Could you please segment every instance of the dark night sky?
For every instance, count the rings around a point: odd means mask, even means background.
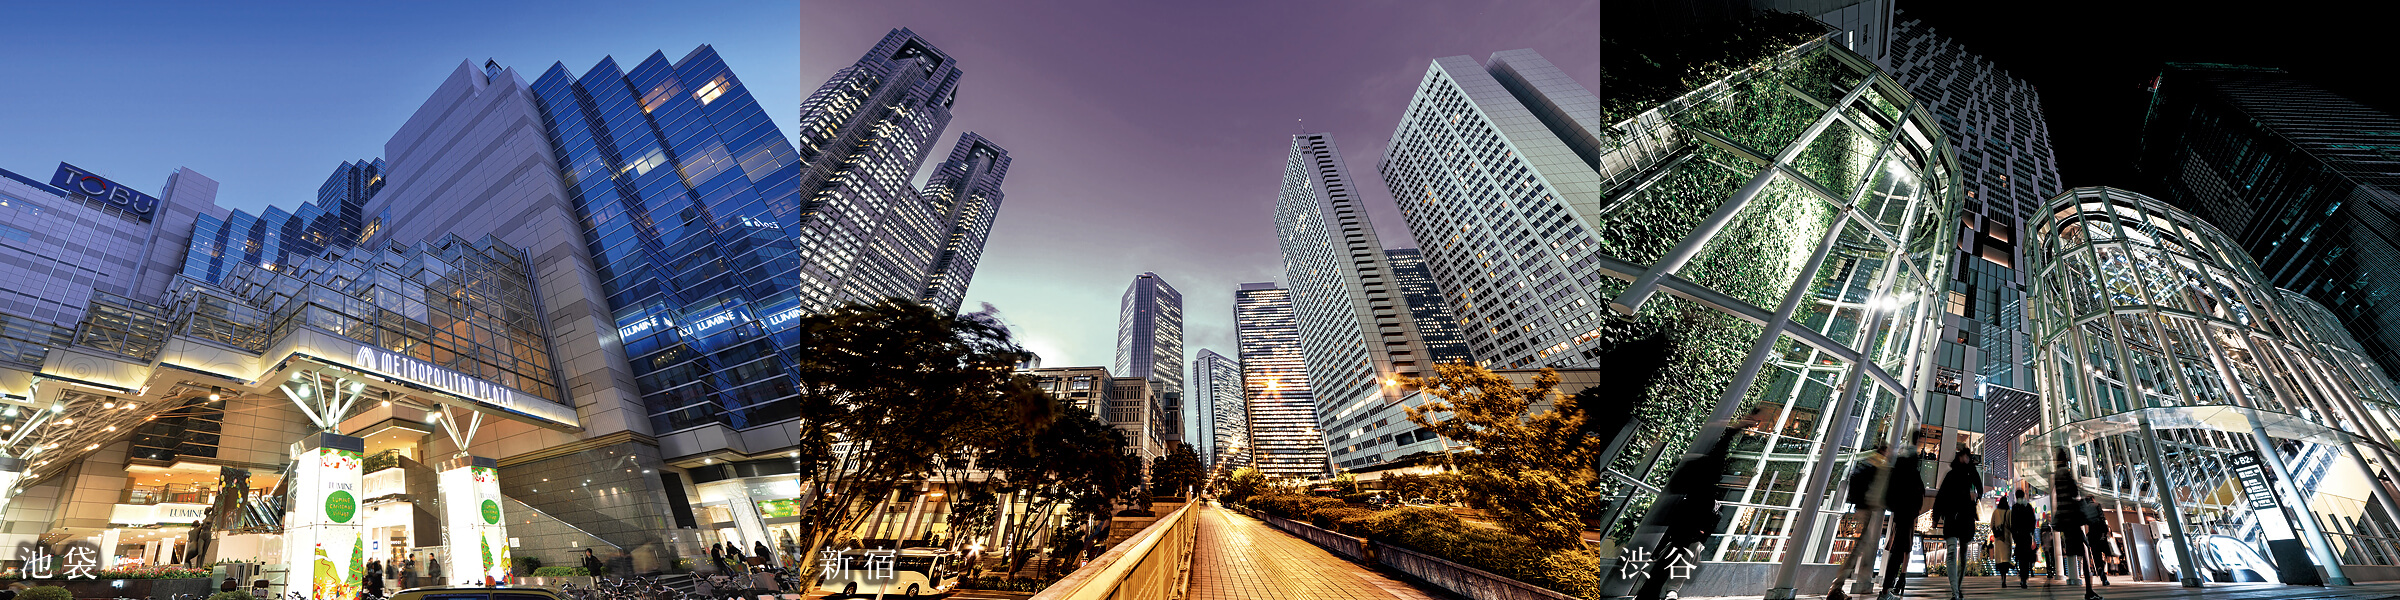
[[[2387,19],[2341,8],[2355,3],[2272,2],[2147,4],[2108,2],[1993,3],[1916,0],[1901,2],[1902,20],[1920,19],[2039,89],[2050,126],[2064,186],[2112,185],[2146,193],[2154,192],[2132,169],[2149,96],[2146,86],[2165,62],[2224,62],[2283,68],[2342,95],[2390,111],[2400,90],[2390,79],[2392,35]]]

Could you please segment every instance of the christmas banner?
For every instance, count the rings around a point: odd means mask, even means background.
[[[284,535],[284,556],[290,567],[286,580],[286,593],[298,593],[312,600],[353,600],[362,589],[365,571],[364,533],[359,495],[363,468],[363,439],[333,434],[320,434],[295,444],[292,456],[296,463],[291,470],[292,507]]]
[[[512,557],[507,542],[501,492],[493,459],[478,457],[462,457],[443,462],[438,481],[444,507],[442,515],[449,558],[443,564],[452,566],[453,581],[445,583],[480,585],[488,579],[493,582],[504,583],[509,581]]]

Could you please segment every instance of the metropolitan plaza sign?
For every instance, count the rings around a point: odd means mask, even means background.
[[[573,411],[563,405],[533,396],[508,387],[410,357],[367,345],[359,345],[351,357],[352,366],[401,379],[474,400],[498,408],[571,426],[578,424]]]

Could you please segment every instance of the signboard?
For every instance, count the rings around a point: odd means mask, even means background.
[[[352,600],[362,591],[365,572],[365,546],[357,495],[360,491],[364,453],[363,439],[327,433],[314,436],[294,444],[293,489],[291,513],[284,534],[284,557],[292,565],[286,580],[286,593],[303,595],[307,600]]]
[[[490,406],[571,426],[577,424],[575,413],[571,408],[485,380],[414,358],[367,345],[358,345],[351,358],[352,367],[394,377],[471,399]]]
[[[51,186],[106,202],[120,209],[140,215],[144,221],[149,221],[160,201],[155,198],[66,163],[62,162],[50,182]]]
[[[2233,454],[2230,460],[2230,467],[2242,486],[2243,494],[2250,508],[2254,511],[2280,513],[2279,504],[2275,497],[2274,492],[2265,475],[2263,460],[2254,450]]]
[[[481,457],[460,457],[444,461],[437,476],[438,488],[444,505],[443,520],[446,557],[443,564],[451,568],[450,574],[456,581],[434,583],[439,584],[482,585],[488,576],[493,582],[508,582],[512,553],[505,532],[505,516],[503,512],[495,461]]]

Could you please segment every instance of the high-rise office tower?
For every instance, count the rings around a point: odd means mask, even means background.
[[[1193,362],[1190,391],[1185,396],[1199,411],[1197,431],[1186,434],[1188,439],[1196,442],[1205,468],[1220,464],[1237,464],[1247,445],[1246,416],[1242,364],[1208,349],[1200,349]]]
[[[202,281],[216,282],[239,265],[267,266],[291,263],[295,258],[314,258],[327,249],[354,247],[374,233],[364,215],[365,206],[385,185],[386,162],[380,159],[341,163],[320,187],[316,201],[304,203],[294,212],[271,205],[255,216],[239,209],[221,217],[213,214],[199,215],[182,273]]]
[[[1601,294],[1595,265],[1585,258],[1593,243],[1585,228],[1599,225],[1601,196],[1598,99],[1532,50],[1514,50],[1493,54],[1487,66],[1465,56],[1436,59],[1427,73],[1386,151],[1379,169],[1418,240],[1428,269],[1465,329],[1465,340],[1475,357],[1496,369],[1586,365],[1598,358],[1598,314],[1611,298]]]
[[[1162,418],[1169,430],[1167,442],[1184,442],[1181,413],[1184,384],[1183,337],[1183,306],[1181,293],[1156,274],[1147,272],[1137,276],[1122,296],[1115,371],[1121,377],[1142,377],[1152,381],[1152,389],[1164,397],[1165,413]]]
[[[1443,302],[1443,296],[1424,263],[1422,253],[1416,248],[1387,249],[1385,253],[1391,265],[1394,280],[1405,299],[1430,356],[1436,363],[1473,362],[1472,356],[1463,340],[1456,319]]]
[[[907,29],[895,29],[854,65],[842,69],[802,103],[798,135],[798,161],[806,166],[798,175],[789,203],[776,203],[779,214],[789,214],[788,234],[808,253],[810,281],[803,281],[803,294],[815,302],[925,296],[928,279],[953,227],[936,203],[918,200],[909,183],[947,125],[961,72],[953,59]]]
[[[2387,373],[2400,373],[2400,293],[2400,252],[2392,239],[2400,233],[2386,207],[2400,186],[2400,119],[2333,93],[2278,69],[2216,64],[2168,64],[2157,79],[2142,135],[2139,169],[2162,200],[2206,220],[2231,237],[2274,285],[2301,293],[2329,310]]]
[[[1244,395],[1247,401],[1250,464],[1268,476],[1305,478],[1322,476],[1327,470],[1324,442],[1315,419],[1316,408],[1289,290],[1270,282],[1240,284],[1235,294],[1235,312]]]
[[[1901,20],[1893,29],[1888,71],[1932,115],[1958,152],[1963,208],[1959,217],[1970,233],[1961,237],[1958,276],[1948,282],[1950,298],[1936,371],[1936,390],[1948,396],[1943,415],[1961,429],[1988,431],[1981,444],[1986,454],[1995,459],[2013,456],[2013,440],[2028,426],[2035,411],[2032,381],[2027,376],[2032,360],[2024,308],[2027,280],[2021,269],[2020,225],[2032,219],[2042,203],[2062,189],[2038,90],[1918,20]],[[1975,423],[1993,414],[2012,415],[1991,424]]]
[[[936,168],[920,196],[948,228],[919,300],[947,312],[957,312],[972,278],[1004,195],[1000,188],[1010,162],[1007,152],[974,132],[962,134],[949,158]]]
[[[1311,133],[1294,135],[1277,204],[1276,224],[1311,387],[1318,405],[1318,428],[1331,433],[1362,422],[1406,420],[1397,403],[1403,392],[1394,377],[1429,375],[1434,361],[1390,261],[1364,209],[1358,190],[1330,134]],[[1365,465],[1369,460],[1332,456],[1337,466]]]

